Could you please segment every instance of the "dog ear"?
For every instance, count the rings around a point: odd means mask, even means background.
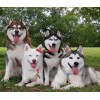
[[[44,35],[46,37],[50,35],[49,31],[47,30]]]
[[[19,22],[22,23],[24,25],[26,25],[26,23],[22,20]]]
[[[71,51],[70,47],[67,45],[64,49],[64,54],[65,54]]]
[[[8,24],[9,25],[14,22],[11,20],[10,20]]]
[[[59,37],[61,37],[61,34],[59,30],[57,33],[58,38]]]
[[[84,54],[83,49],[82,45],[81,47],[80,45],[77,50],[79,52],[82,54]]]
[[[30,48],[30,47],[27,43],[24,47],[24,50],[25,52],[29,50]]]
[[[37,49],[42,50],[43,46],[42,48],[42,44],[40,44],[37,48]]]

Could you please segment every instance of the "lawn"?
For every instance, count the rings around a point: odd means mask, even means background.
[[[33,92],[31,91],[35,92],[33,91],[42,92],[40,91],[45,92],[61,92],[58,90],[52,90],[52,88],[47,86],[39,85],[35,86],[31,88],[23,87],[25,86],[21,87],[16,87],[15,84],[19,82],[20,82],[21,78],[22,77],[15,77],[11,78],[8,82],[4,83],[5,82],[0,82],[0,91],[6,92],[10,91],[10,92],[14,91],[17,92],[21,91],[22,92]],[[87,64],[96,69],[96,70],[100,70],[100,48],[84,48],[85,60],[86,64]],[[96,85],[98,84],[93,84],[88,86],[87,86],[83,88],[72,88],[68,90],[63,90],[63,92],[86,92],[90,91],[91,92],[95,92],[96,90],[96,92],[100,91],[100,86]],[[5,63],[5,56],[6,48],[0,48],[0,80],[2,79],[4,75]]]

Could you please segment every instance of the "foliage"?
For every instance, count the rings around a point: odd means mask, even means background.
[[[12,7],[10,8],[0,8],[0,24],[1,22],[0,29],[0,42],[1,40],[0,46],[5,46],[6,44],[6,40],[4,36],[4,35],[6,32],[6,28],[7,24],[10,19],[17,21],[22,19],[26,24],[29,30],[33,45],[36,46],[41,43],[43,42],[43,37],[42,39],[43,34],[47,29],[50,30],[51,33],[55,33],[59,30],[61,33],[63,37],[62,39],[64,45],[69,44],[72,46],[76,46],[81,44],[81,45],[85,46],[94,47],[100,46],[100,10],[99,6],[97,9],[96,7],[92,8],[76,8],[66,8],[62,7],[58,8],[57,7],[47,8],[40,8],[42,7],[36,8],[37,7],[29,8],[24,7],[20,8],[18,7],[12,8]]]

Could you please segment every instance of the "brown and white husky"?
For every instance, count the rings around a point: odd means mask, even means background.
[[[7,27],[7,34],[6,32],[7,40],[7,50],[6,55],[7,53],[6,62],[6,66],[5,75],[3,79],[1,80],[4,81],[8,81],[11,76],[16,76],[21,75],[22,71],[21,65],[22,67],[22,61],[24,49],[25,44],[27,43],[31,46],[32,46],[31,43],[30,36],[29,38],[29,33],[26,27],[22,21],[16,22],[10,20],[10,21]]]

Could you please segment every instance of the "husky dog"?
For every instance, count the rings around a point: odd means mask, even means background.
[[[22,71],[21,64],[23,56],[24,46],[27,42],[31,47],[31,41],[29,35],[29,34],[26,27],[22,21],[18,22],[10,21],[8,26],[7,27],[7,34],[6,32],[7,40],[7,50],[6,55],[7,53],[6,62],[6,66],[5,75],[3,79],[1,80],[4,81],[8,81],[11,76],[16,76],[20,75]]]
[[[27,43],[24,48],[24,54],[22,62],[22,81],[19,83],[15,85],[18,86],[22,86],[26,84],[26,86],[29,87],[31,87],[35,85],[36,84],[43,84],[43,58],[42,45],[40,45],[36,48],[35,49],[31,49],[29,45]],[[28,82],[30,81],[31,83]],[[29,83],[28,84],[27,84],[25,83]]]
[[[69,89],[71,87],[83,87],[90,84],[95,83],[100,84],[100,72],[96,71],[92,68],[85,65],[84,62],[83,48],[80,45],[79,48],[77,50],[73,51],[68,47],[70,46],[67,46],[64,51],[64,53],[61,59],[60,65],[59,66],[58,71],[54,79],[54,80],[51,85],[53,88],[54,89]],[[66,85],[65,87],[60,88],[61,85]],[[66,84],[66,83],[70,83],[67,85]]]
[[[61,35],[59,31],[55,34],[48,33],[50,32],[48,30],[44,35],[44,45],[46,50],[44,54],[44,66],[43,64],[44,68],[44,73],[45,81],[45,85],[49,85],[49,82],[51,82],[56,73],[57,67],[59,63],[60,59],[62,55],[61,46]]]

